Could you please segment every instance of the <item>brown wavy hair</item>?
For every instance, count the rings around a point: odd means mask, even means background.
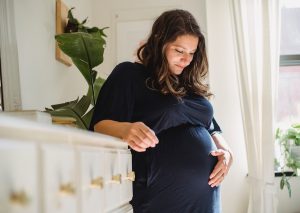
[[[205,44],[205,39],[200,30],[200,28],[192,14],[187,11],[177,9],[175,10],[170,10],[163,13],[158,17],[154,23],[148,40],[137,50],[137,54],[139,61],[149,69],[152,73],[151,77],[146,82],[148,87],[159,91],[164,94],[171,94],[179,98],[183,97],[188,93],[195,93],[209,98],[212,95],[209,91],[209,86],[204,82],[208,74],[208,63]],[[183,35],[191,35],[199,38],[198,46],[191,62],[188,66],[184,68],[183,72],[178,76],[170,72],[167,59],[165,53],[166,45],[171,42],[175,41],[177,37]]]

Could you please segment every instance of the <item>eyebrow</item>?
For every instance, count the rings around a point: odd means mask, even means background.
[[[186,48],[180,45],[173,44],[173,46],[181,48],[185,50],[188,50]],[[197,49],[197,48],[193,50],[190,52],[195,52]]]

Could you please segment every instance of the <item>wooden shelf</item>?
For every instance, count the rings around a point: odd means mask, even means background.
[[[60,0],[56,0],[56,34],[60,34],[64,33],[64,29],[67,24],[67,20],[68,12],[69,8]],[[56,59],[64,64],[68,66],[72,66],[72,62],[70,58],[59,49],[57,42],[56,43]]]

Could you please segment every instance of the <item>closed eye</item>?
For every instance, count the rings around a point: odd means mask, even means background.
[[[181,54],[185,53],[184,52],[180,50],[176,49],[175,50],[175,51]]]

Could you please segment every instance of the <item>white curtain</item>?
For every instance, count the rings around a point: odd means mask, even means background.
[[[4,111],[13,111],[22,109],[21,92],[20,83],[19,66],[18,53],[16,33],[15,25],[14,4],[15,1],[11,0],[0,0],[0,48],[2,72],[2,82],[4,106]]]
[[[249,173],[248,171],[248,176],[250,187],[250,195],[248,209],[248,213],[275,213],[277,205],[276,192],[276,187],[274,184],[274,140],[275,136],[274,125],[275,105],[277,89],[277,77],[279,66],[280,5],[280,0],[229,0],[231,10],[233,31],[235,44],[237,67],[237,77],[238,79],[244,130]]]

